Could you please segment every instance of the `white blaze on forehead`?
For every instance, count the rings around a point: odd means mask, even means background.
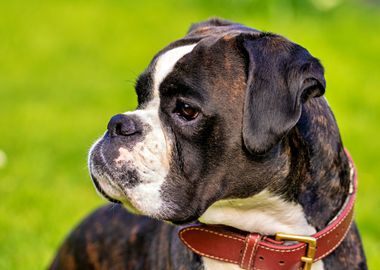
[[[159,95],[159,87],[162,82],[165,78],[173,69],[175,65],[178,61],[180,59],[184,56],[192,51],[196,44],[192,44],[190,45],[182,46],[170,50],[161,55],[157,60],[155,66],[153,77],[153,94],[155,97]]]

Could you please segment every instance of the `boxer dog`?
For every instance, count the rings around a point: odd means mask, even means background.
[[[135,87],[139,104],[135,111],[114,115],[109,122],[106,133],[92,146],[89,155],[89,170],[97,191],[114,204],[102,207],[89,216],[67,237],[50,269],[257,269],[266,270],[251,263],[256,260],[264,260],[263,256],[255,257],[256,243],[241,250],[240,256],[250,253],[247,267],[199,252],[182,244],[178,236],[178,229],[189,223],[225,225],[229,230],[259,234],[261,241],[278,242],[271,238],[279,232],[308,236],[324,229],[342,211],[352,185],[352,167],[343,147],[336,121],[323,95],[325,91],[324,69],[319,61],[304,48],[279,35],[260,31],[235,23],[218,19],[213,19],[192,25],[186,36],[170,44],[159,52],[138,79]],[[331,252],[311,265],[313,270],[367,269],[361,241],[356,225],[352,223]],[[284,261],[279,261],[280,269],[311,269],[301,264],[287,268]],[[233,246],[222,246],[234,253]],[[205,241],[200,243],[200,247],[209,244]]]

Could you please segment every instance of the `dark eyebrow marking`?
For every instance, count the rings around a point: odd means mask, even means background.
[[[204,99],[203,95],[200,93],[203,91],[199,91],[199,87],[195,85],[190,85],[183,82],[179,82],[174,80],[165,80],[164,81],[161,85],[160,90],[160,94],[165,97],[181,96],[188,97],[193,97],[201,101],[205,100]]]

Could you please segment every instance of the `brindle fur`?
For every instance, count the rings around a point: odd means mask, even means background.
[[[195,220],[216,200],[228,198],[244,198],[253,195],[266,188],[288,201],[295,201],[302,205],[308,222],[318,230],[322,229],[338,212],[347,197],[350,181],[350,170],[335,119],[325,99],[319,96],[324,92],[323,69],[318,66],[316,78],[308,88],[309,92],[298,100],[300,116],[289,131],[284,126],[271,142],[267,142],[266,150],[247,147],[242,140],[243,120],[247,113],[242,106],[247,103],[246,96],[251,63],[243,44],[249,36],[261,41],[267,39],[264,49],[286,58],[302,48],[277,35],[259,32],[241,25],[215,19],[194,25],[186,37],[173,43],[158,54],[181,45],[199,42],[194,51],[180,60],[173,71],[163,82],[160,89],[161,101],[161,119],[165,126],[172,127],[167,109],[174,95],[196,95],[200,102],[207,105],[204,111],[208,118],[193,131],[171,130],[177,141],[171,172],[182,185],[183,196],[179,199],[175,183],[168,183],[164,188],[164,193],[178,199],[177,204],[183,210],[170,220],[179,224]],[[145,217],[131,215],[119,205],[102,207],[80,224],[68,237],[61,248],[50,269],[202,269],[201,259],[180,244],[177,235],[177,227]],[[323,260],[326,270],[367,269],[359,233],[354,223],[342,244],[329,256]],[[136,86],[140,108],[151,99],[151,66],[140,77]],[[320,65],[318,61],[302,51],[306,61],[313,60],[313,65]],[[282,122],[294,121],[294,115],[287,115]],[[260,60],[254,59],[256,67],[260,68]],[[282,77],[275,83],[286,84]],[[279,71],[267,70],[269,74]],[[287,104],[288,100],[277,101]],[[270,59],[275,63],[279,59]]]
[[[178,228],[143,216],[136,216],[129,213],[120,205],[107,205],[99,209],[87,218],[70,234],[65,243],[61,248],[58,255],[52,265],[50,269],[65,269],[69,270],[80,269],[139,269],[144,270],[161,269],[192,270],[201,269],[201,262],[199,257],[184,247],[180,242],[177,236]]]

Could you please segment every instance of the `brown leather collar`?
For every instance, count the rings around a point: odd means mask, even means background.
[[[346,151],[352,170],[352,184],[350,189],[350,193],[343,207],[337,216],[322,230],[310,236],[291,235],[283,233],[277,233],[275,239],[255,233],[242,232],[235,229],[217,225],[192,225],[182,229],[179,232],[179,236],[183,243],[191,250],[199,255],[217,260],[231,263],[239,265],[242,269],[255,270],[294,270],[302,268],[306,270],[311,269],[312,263],[322,259],[334,251],[344,239],[349,229],[353,219],[353,212],[357,188],[357,176],[354,164],[348,152]],[[289,243],[284,241],[296,241]]]

